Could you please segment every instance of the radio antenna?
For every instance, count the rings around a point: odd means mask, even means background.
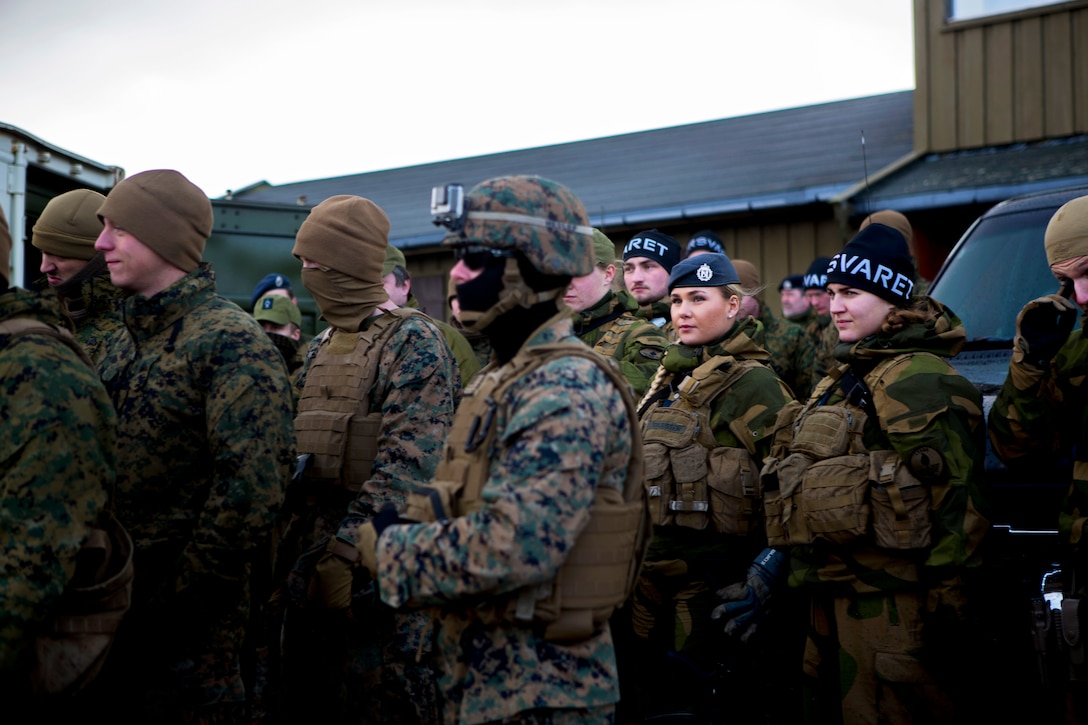
[[[861,128],[861,146],[863,161],[863,167],[865,188],[866,208],[866,216],[871,218],[872,210],[871,189],[868,176],[866,146],[864,130]]]

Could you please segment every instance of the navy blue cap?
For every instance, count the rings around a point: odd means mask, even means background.
[[[778,287],[778,291],[798,289],[803,291],[804,287],[804,275],[798,274],[785,277],[780,283]]]
[[[828,266],[831,261],[830,257],[817,257],[810,265],[803,277],[803,285],[806,290],[814,289],[825,290],[827,285],[827,274]]]
[[[717,253],[707,253],[688,258],[677,263],[671,272],[668,285],[670,291],[677,287],[716,287],[740,283],[740,277],[735,267],[726,255]]]
[[[693,251],[702,250],[725,254],[724,246],[720,238],[711,230],[703,230],[692,236],[687,245],[686,250],[686,254],[690,255]]]
[[[284,289],[291,293],[292,287],[290,280],[286,276],[274,273],[270,273],[261,279],[253,290],[251,301],[251,308],[255,306],[258,299],[271,290],[276,289]]]

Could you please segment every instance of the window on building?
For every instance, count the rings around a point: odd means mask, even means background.
[[[1066,0],[949,0],[949,20],[955,21],[972,19],[1011,12],[1048,5],[1058,4]]]

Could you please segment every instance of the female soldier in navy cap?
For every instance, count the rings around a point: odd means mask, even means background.
[[[741,298],[758,290],[743,290],[735,267],[724,254],[706,253],[681,261],[672,270],[669,281],[672,321],[679,340],[667,348],[660,368],[639,408],[655,534],[633,598],[632,617],[642,660],[630,668],[646,680],[636,689],[648,701],[641,703],[643,712],[689,711],[705,697],[693,672],[713,672],[722,660],[721,627],[710,620],[718,599],[716,591],[730,584],[744,582],[749,565],[765,547],[757,479],[777,413],[792,397],[768,365],[768,353],[761,347],[762,323],[739,312]],[[740,676],[756,679],[747,663],[733,670]],[[752,705],[762,698],[752,697],[743,700]],[[777,566],[778,555],[767,566]]]

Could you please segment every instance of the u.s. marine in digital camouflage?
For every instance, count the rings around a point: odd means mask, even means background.
[[[8,325],[31,322],[56,328],[62,325],[57,301],[50,292],[40,294],[7,285],[7,261],[12,247],[6,221],[0,212],[0,350],[0,602],[0,695],[15,714],[28,694],[30,661],[35,634],[76,570],[76,556],[105,505],[115,476],[116,417],[106,392],[93,370],[64,342],[39,331],[16,332]]]
[[[552,581],[590,518],[590,508],[601,488],[622,490],[632,451],[631,424],[620,391],[600,363],[579,355],[564,355],[520,374],[522,362],[547,353],[552,342],[575,343],[570,320],[557,301],[571,278],[591,269],[590,234],[583,205],[563,186],[539,177],[505,177],[481,183],[465,197],[464,216],[450,222],[456,229],[447,239],[460,260],[453,270],[464,323],[487,334],[495,347],[495,362],[479,374],[468,394],[484,385],[503,391],[470,421],[460,419],[469,397],[459,410],[455,430],[467,431],[465,451],[446,449],[445,462],[472,455],[463,488],[452,488],[454,516],[419,525],[391,525],[358,538],[363,557],[376,573],[382,600],[395,607],[437,606],[436,649],[442,659],[439,680],[444,698],[445,723],[533,722],[610,723],[618,693],[614,654],[607,623],[596,624],[571,641],[553,641],[528,609],[524,623],[502,613],[514,593],[535,591],[536,586]],[[480,484],[479,498],[461,501],[456,494]]]
[[[119,303],[126,293],[111,283],[105,259],[93,247],[103,227],[97,211],[105,197],[91,189],[77,189],[60,195],[50,200],[32,230],[32,244],[42,252],[41,270],[45,275],[44,281],[53,288],[61,301],[63,310],[75,325],[75,336],[94,363],[98,365],[106,355],[106,343],[115,332],[124,327]]]
[[[119,521],[129,530],[135,547],[133,603],[103,673],[104,689],[96,705],[126,718],[171,717],[217,717],[229,722],[244,716],[246,695],[240,661],[250,614],[249,576],[254,558],[267,555],[268,537],[294,463],[294,449],[289,384],[284,366],[259,324],[239,307],[217,295],[211,266],[200,261],[213,216],[207,196],[175,170],[156,170],[130,176],[113,188],[99,212],[106,225],[95,246],[108,261],[112,282],[130,293],[124,302],[125,328],[112,336],[99,370],[118,412],[118,469],[114,503]]]
[[[613,291],[612,285],[616,270],[616,257],[614,243],[599,230],[594,229],[595,266],[591,274],[573,279],[564,296],[564,302],[574,310],[573,320],[575,335],[596,351],[616,361],[634,391],[636,398],[641,397],[655,374],[668,341],[666,334],[653,324],[637,317],[639,303],[625,290]]]
[[[292,507],[293,518],[285,542],[298,541],[280,553],[294,558],[311,544],[331,546],[316,565],[313,581],[294,575],[288,580],[292,603],[284,625],[284,687],[288,717],[348,717],[357,722],[434,722],[438,717],[429,639],[424,639],[428,613],[376,609],[352,617],[353,564],[334,550],[341,542],[350,550],[356,528],[388,504],[402,512],[411,487],[433,475],[460,399],[459,367],[437,324],[423,313],[399,307],[383,287],[383,266],[387,258],[389,219],[374,202],[360,197],[338,195],[316,206],[299,230],[293,252],[303,263],[302,280],[331,327],[312,342],[299,381],[301,389],[296,426],[299,454],[313,461],[295,484],[293,499],[307,504]],[[300,574],[307,557],[302,555],[294,571]]]

